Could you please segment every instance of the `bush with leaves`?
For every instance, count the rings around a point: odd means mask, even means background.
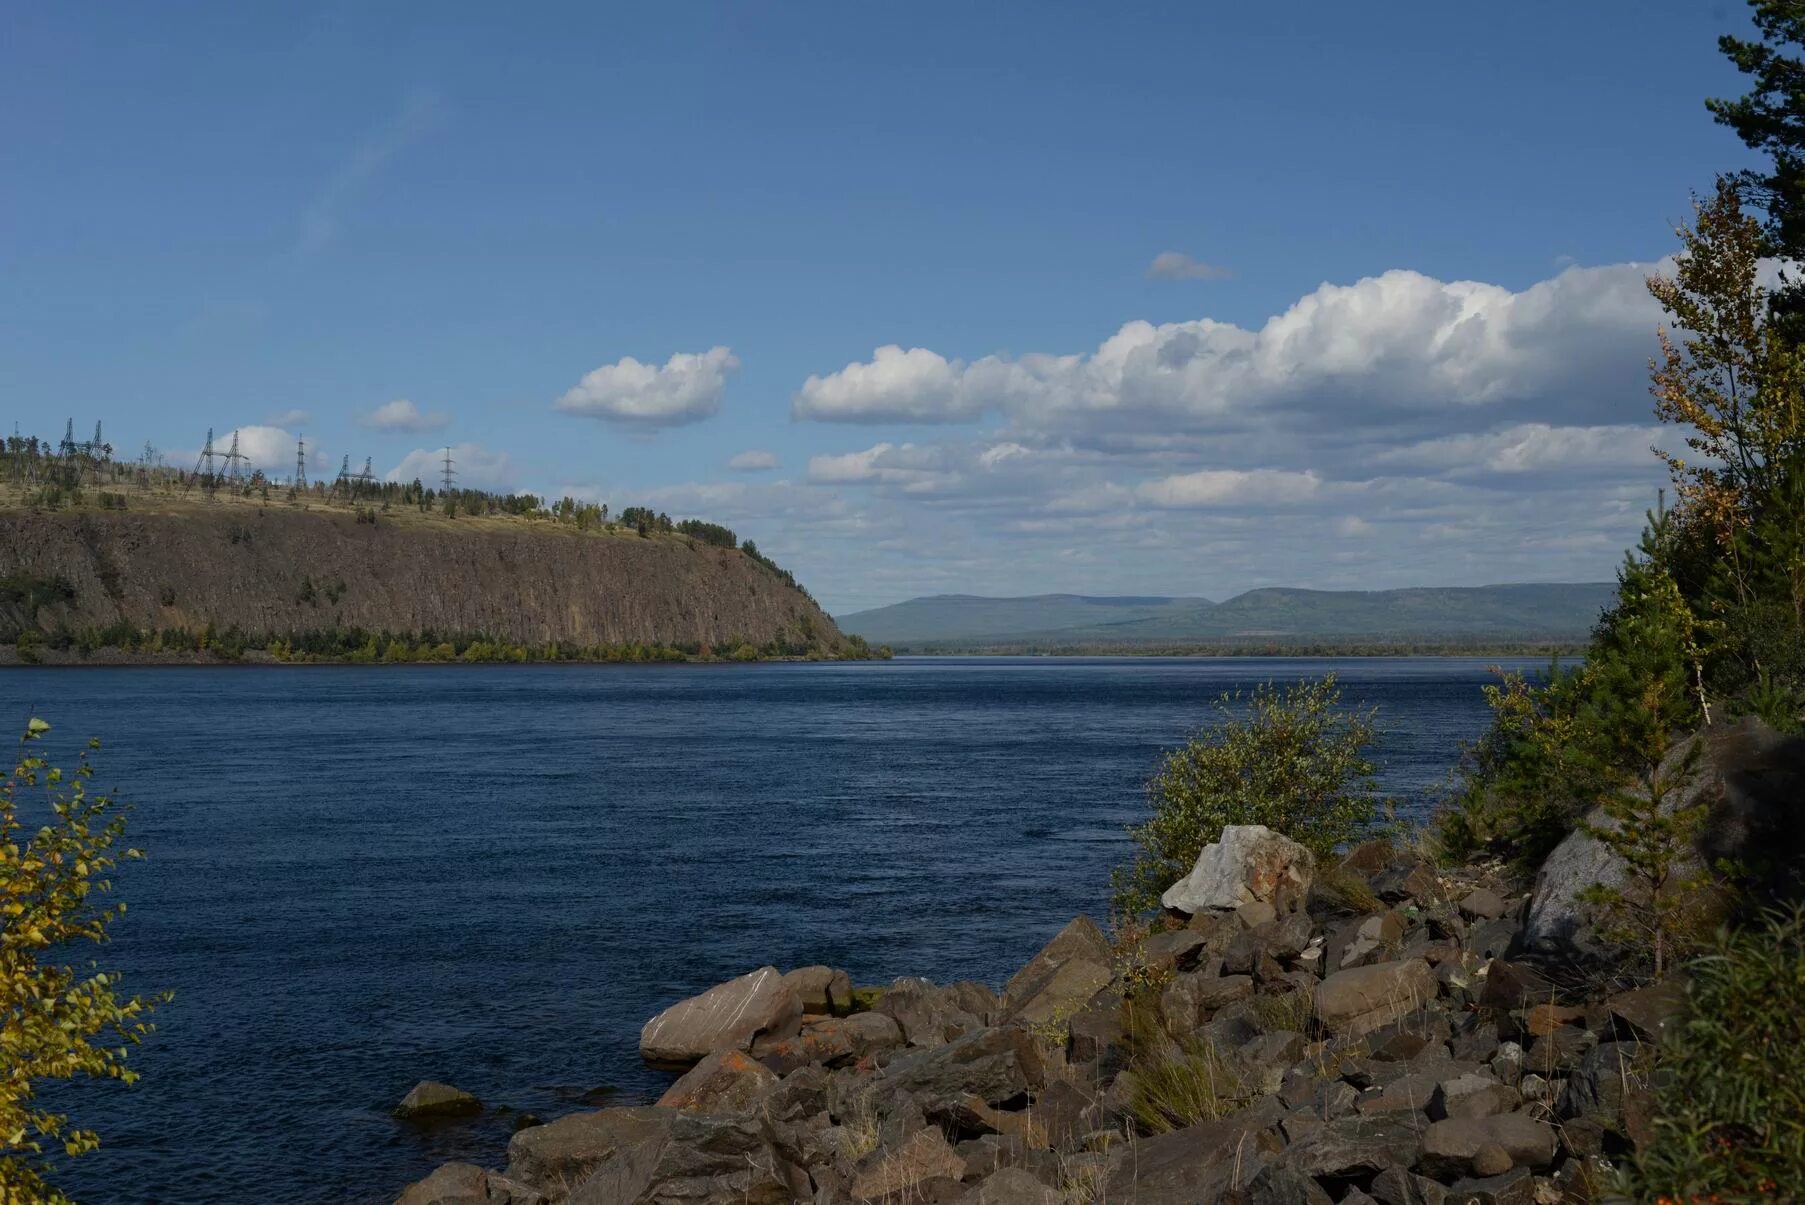
[[[1216,722],[1179,749],[1168,753],[1146,789],[1153,816],[1129,832],[1139,849],[1133,861],[1113,873],[1117,912],[1130,916],[1156,909],[1164,889],[1189,872],[1202,848],[1218,840],[1225,825],[1263,824],[1325,857],[1370,829],[1378,810],[1374,766],[1366,754],[1375,737],[1374,711],[1344,708],[1334,675],[1283,687],[1267,683],[1246,694],[1225,694],[1215,702]]]
[[[1640,1152],[1625,1185],[1635,1200],[1671,1199],[1680,1201],[1786,1199],[1805,1182],[1805,909],[1771,913],[1763,923],[1734,932],[1720,932],[1711,951],[1689,963],[1686,1018],[1664,1043],[1657,1064],[1657,1105],[1652,1141]]]
[[[22,740],[26,748],[0,790],[0,1029],[0,1201],[66,1201],[48,1181],[47,1147],[75,1157],[99,1146],[98,1136],[35,1104],[35,1085],[86,1076],[131,1082],[137,1077],[126,1067],[127,1051],[151,1030],[147,1014],[167,997],[121,997],[118,976],[89,965],[83,971],[61,962],[75,943],[107,941],[109,924],[126,909],[123,902],[102,903],[117,858],[139,858],[138,850],[116,848],[123,836],[126,818],[113,798],[89,791],[94,769],[85,752],[70,776],[28,749],[50,729],[42,720],[32,719]]]

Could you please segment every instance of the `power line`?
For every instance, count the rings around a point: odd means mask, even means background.
[[[443,491],[448,494],[452,491],[455,478],[451,448],[447,445],[444,455],[442,475],[443,485]]]

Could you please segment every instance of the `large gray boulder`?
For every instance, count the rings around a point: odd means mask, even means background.
[[[1301,902],[1314,876],[1314,858],[1306,848],[1262,825],[1230,825],[1223,829],[1220,840],[1202,849],[1190,873],[1163,893],[1161,902],[1167,908],[1191,914],[1217,909],[1235,909],[1251,903],[1271,903],[1282,893]]]
[[[426,1177],[408,1186],[397,1200],[396,1205],[547,1205],[548,1197],[535,1189],[469,1163],[451,1162],[440,1166]]]
[[[1662,809],[1667,812],[1696,805],[1704,808],[1693,868],[1729,861],[1744,865],[1772,891],[1796,889],[1805,850],[1805,813],[1795,803],[1805,792],[1805,739],[1779,734],[1755,717],[1748,717],[1733,725],[1709,728],[1677,744],[1665,759],[1660,774],[1678,782]],[[1600,953],[1591,910],[1579,896],[1594,883],[1620,887],[1626,880],[1625,863],[1597,839],[1576,828],[1551,852],[1538,873],[1523,932],[1523,943],[1538,950],[1569,953]],[[1600,809],[1585,818],[1593,827],[1614,827]]]
[[[1432,1122],[1423,1134],[1419,1170],[1439,1178],[1449,1178],[1474,1172],[1473,1161],[1483,1148],[1491,1146],[1499,1147],[1509,1158],[1512,1166],[1544,1169],[1552,1163],[1558,1146],[1554,1128],[1523,1113],[1512,1113],[1475,1119],[1451,1119]]]
[[[481,1112],[483,1107],[478,1098],[453,1086],[435,1081],[422,1081],[409,1091],[392,1113],[395,1117],[406,1120],[420,1120],[473,1115]]]
[[[808,1176],[784,1157],[767,1122],[755,1116],[726,1117],[674,1112],[661,1133],[648,1134],[639,1142],[619,1145],[584,1178],[569,1197],[569,1205],[648,1205],[676,1201],[733,1202],[743,1205],[785,1205],[808,1198]]]
[[[541,1187],[576,1184],[618,1151],[662,1138],[680,1112],[642,1105],[568,1115],[543,1125],[522,1129],[514,1135],[509,1144],[507,1177]]]
[[[646,1061],[657,1065],[685,1067],[718,1050],[745,1050],[759,1034],[787,1035],[796,1032],[802,1009],[800,1000],[775,968],[767,966],[671,1006],[646,1023],[640,1038],[640,1053]]]
[[[1092,919],[1082,915],[1073,919],[1007,982],[1004,993],[1006,1015],[1032,1024],[1048,1021],[1063,1012],[1067,1017],[1111,980],[1114,955],[1108,940]]]

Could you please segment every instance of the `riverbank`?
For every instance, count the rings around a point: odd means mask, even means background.
[[[1368,842],[1335,866],[1318,867],[1302,848],[1262,829],[1231,831],[1199,860],[1166,925],[1108,936],[1088,918],[1076,917],[1003,985],[906,979],[862,993],[832,968],[759,969],[673,1005],[646,1023],[639,1046],[648,1063],[689,1068],[654,1105],[584,1111],[518,1131],[499,1170],[451,1162],[401,1193],[401,1205],[452,1202],[843,1201],[1001,1203],[1381,1202],[1583,1200],[1648,1124],[1651,1056],[1681,999],[1670,987],[1610,993],[1563,980],[1560,962],[1536,953],[1539,935],[1576,903],[1566,886],[1532,893],[1494,866],[1437,869],[1387,841]]]

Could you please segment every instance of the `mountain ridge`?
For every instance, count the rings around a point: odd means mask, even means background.
[[[1317,643],[1327,641],[1385,641],[1394,643],[1581,640],[1616,593],[1614,582],[1584,583],[1504,583],[1466,587],[1423,586],[1371,591],[1341,591],[1288,587],[1257,587],[1218,602],[1202,596],[1048,594],[1010,597],[955,594],[926,596],[834,617],[842,630],[894,648],[1082,647],[1250,643]]]

